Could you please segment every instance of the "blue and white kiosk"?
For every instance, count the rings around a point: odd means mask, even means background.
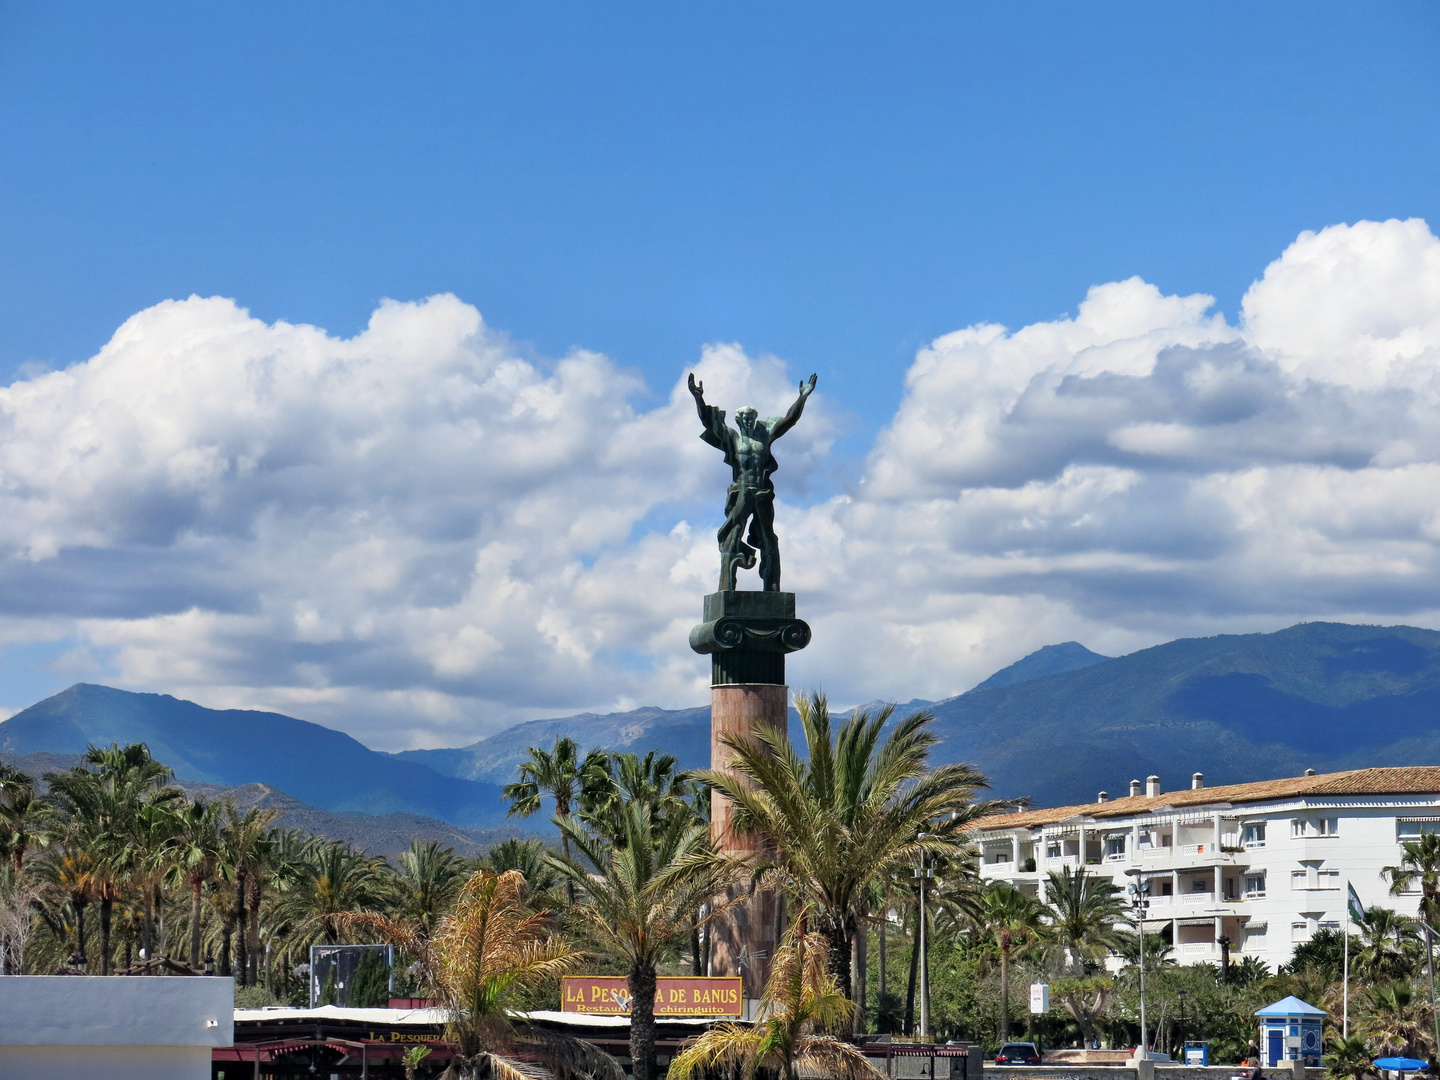
[[[1291,995],[1256,1012],[1261,1021],[1260,1042],[1262,1060],[1267,1068],[1274,1068],[1282,1061],[1301,1058],[1306,1066],[1320,1066],[1323,1043],[1323,1023],[1327,1013]]]

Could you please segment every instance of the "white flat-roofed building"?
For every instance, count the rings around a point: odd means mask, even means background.
[[[1157,777],[1131,782],[1129,795],[1113,798],[1102,792],[1095,803],[995,816],[979,823],[974,833],[984,880],[1004,879],[1043,899],[1048,871],[1081,866],[1110,878],[1123,889],[1138,879],[1150,885],[1146,932],[1167,938],[1179,963],[1220,962],[1225,941],[1233,961],[1254,955],[1273,969],[1289,960],[1294,948],[1322,928],[1346,926],[1346,883],[1352,884],[1365,906],[1387,906],[1413,916],[1418,910],[1419,891],[1393,897],[1381,868],[1401,862],[1401,842],[1440,828],[1440,765],[1368,769],[1207,788],[1197,772],[1189,789],[1164,793]]]
[[[210,1080],[213,1049],[232,1045],[234,1025],[233,979],[201,976],[0,976],[0,1078],[39,1080]]]

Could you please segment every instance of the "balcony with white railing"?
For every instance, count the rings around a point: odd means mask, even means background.
[[[1218,954],[1218,949],[1216,943],[1212,941],[1204,942],[1182,942],[1176,947],[1176,951],[1183,960],[1201,960],[1215,958]]]
[[[1215,893],[1207,891],[1205,892],[1194,892],[1182,894],[1181,904],[1185,906],[1214,906],[1215,902]]]

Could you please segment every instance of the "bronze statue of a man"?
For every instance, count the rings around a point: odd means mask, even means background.
[[[771,451],[772,444],[794,426],[816,384],[816,375],[799,385],[799,396],[784,417],[759,420],[755,409],[747,406],[735,411],[737,430],[726,425],[725,412],[704,402],[702,384],[691,373],[688,382],[703,426],[702,440],[724,451],[726,463],[731,466],[733,479],[727,493],[726,519],[718,533],[721,561],[720,592],[735,591],[737,570],[754,568],[758,551],[760,574],[765,591],[780,592],[780,564],[778,540],[774,530],[774,487],[770,477],[779,466]],[[748,535],[742,540],[748,520]]]

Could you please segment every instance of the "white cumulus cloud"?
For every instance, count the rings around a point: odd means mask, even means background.
[[[342,340],[314,327],[258,321],[230,300],[189,298],[137,313],[92,360],[0,389],[0,643],[66,641],[63,671],[112,670],[114,682],[191,696],[208,704],[280,708],[345,728],[378,747],[456,744],[518,719],[590,708],[702,702],[707,666],[684,642],[719,568],[712,535],[728,474],[715,451],[702,443],[682,370],[656,406],[634,375],[589,351],[548,363],[525,358],[459,299],[441,295],[420,303],[382,303],[362,334]],[[1205,295],[1167,296],[1139,278],[1093,286],[1070,317],[1018,328],[974,325],[936,339],[915,357],[901,405],[843,492],[814,501],[835,424],[822,390],[778,452],[785,579],[816,631],[813,646],[790,660],[791,682],[845,700],[954,694],[1032,648],[1070,638],[1115,653],[1185,634],[1276,628],[1307,617],[1440,623],[1440,239],[1419,220],[1345,224],[1302,235],[1252,285],[1232,326]],[[713,403],[783,412],[802,373],[733,345],[712,345],[694,365]]]

